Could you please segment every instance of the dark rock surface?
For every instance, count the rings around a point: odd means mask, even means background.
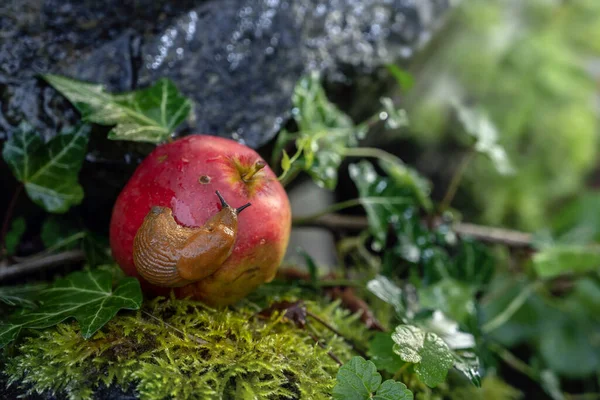
[[[0,7],[0,132],[10,132],[24,118],[49,137],[63,125],[72,123],[78,116],[59,95],[36,78],[38,73],[51,72],[105,84],[111,91],[124,91],[147,85],[160,77],[167,76],[173,79],[181,90],[196,102],[195,115],[189,124],[189,130],[235,138],[253,147],[259,147],[273,137],[287,118],[293,85],[308,68],[325,71],[332,80],[345,80],[344,70],[350,69],[366,72],[383,63],[410,56],[415,47],[427,38],[438,18],[448,6],[448,0],[286,0],[122,1],[84,2],[76,0],[26,0],[4,2]]]

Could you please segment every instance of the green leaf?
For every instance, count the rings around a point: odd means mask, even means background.
[[[107,238],[86,230],[82,245],[86,258],[87,264],[94,267],[106,264],[110,264],[113,260],[110,254],[109,242]]]
[[[403,361],[416,364],[415,371],[420,380],[428,386],[433,387],[444,381],[448,371],[453,366],[454,360],[452,353],[445,342],[438,336],[431,332],[427,332],[413,325],[399,325],[391,336],[395,343],[394,350],[400,357]]]
[[[370,280],[367,284],[368,290],[384,302],[393,306],[398,315],[403,315],[405,308],[402,299],[402,290],[386,277],[378,274],[374,279]]]
[[[5,247],[8,255],[13,255],[16,251],[19,244],[22,236],[25,232],[26,228],[26,220],[22,217],[17,217],[12,221],[10,229],[7,233],[5,239]]]
[[[496,127],[490,119],[479,109],[469,107],[457,101],[452,103],[465,132],[476,140],[474,146],[476,151],[486,155],[492,162],[498,172],[503,175],[510,175],[514,173],[514,169],[511,164],[504,148],[498,142],[499,135]]]
[[[356,146],[359,140],[366,135],[366,127],[356,126],[350,118],[329,101],[321,84],[319,74],[312,73],[300,80],[296,86],[293,97],[293,116],[299,128],[296,143],[296,147],[303,150],[302,158],[298,160],[302,167],[313,179],[319,186],[334,190],[337,184],[337,172],[343,159],[344,148]]]
[[[368,351],[371,361],[376,365],[377,369],[393,374],[397,372],[402,365],[404,364],[400,357],[393,351],[394,342],[390,333],[377,332],[370,341]]]
[[[389,379],[382,383],[378,390],[373,398],[375,400],[412,400],[414,397],[412,392],[402,383]]]
[[[8,286],[0,287],[0,301],[10,306],[18,306],[32,308],[36,306],[33,300],[37,297],[41,290],[45,289],[48,285],[44,283],[32,284],[17,286]]]
[[[479,359],[475,353],[467,351],[461,351],[459,352],[454,352],[454,367],[468,378],[474,386],[481,387],[481,378],[480,371]]]
[[[391,173],[389,177],[383,177],[377,174],[373,165],[366,160],[349,166],[349,173],[359,192],[360,197],[379,197],[386,201],[378,202],[365,202],[363,205],[367,214],[369,229],[374,238],[378,248],[383,248],[387,239],[389,224],[397,224],[401,218],[406,216],[411,217],[414,213],[414,209],[424,195],[421,191],[422,182],[415,182],[416,175],[401,172],[401,165],[394,166],[390,163],[382,163],[381,166]]]
[[[291,161],[289,156],[285,150],[282,151],[282,156],[281,165],[283,173],[286,173],[291,167]]]
[[[78,241],[82,239],[85,235],[83,232],[79,231],[68,221],[63,218],[55,216],[50,216],[45,219],[41,229],[40,236],[46,249],[72,249],[77,247]]]
[[[15,314],[6,322],[0,323],[0,348],[5,346],[17,337],[21,329],[28,328],[41,329],[55,325],[69,318],[74,318],[79,322],[82,336],[87,339],[116,315],[120,309],[139,309],[142,302],[142,294],[139,282],[134,278],[126,278],[118,282],[113,290],[112,285],[112,276],[109,271],[97,270],[87,270],[71,273],[65,278],[57,280],[52,287],[41,292],[38,298],[41,307],[33,311]]]
[[[173,82],[165,78],[159,80],[151,87],[133,92],[118,94],[110,94],[105,92],[102,85],[86,83],[60,76],[47,74],[42,77],[68,99],[80,112],[84,120],[103,125],[116,125],[108,134],[108,139],[119,140],[125,140],[158,143],[167,140],[178,125],[186,119],[192,109],[192,103],[178,91]]]
[[[384,111],[379,115],[379,119],[384,119],[386,128],[391,129],[397,129],[404,126],[408,126],[408,118],[405,110],[396,108],[396,107],[391,98],[387,97],[384,97],[380,99]]]
[[[541,278],[551,278],[559,275],[568,274],[580,274],[597,270],[600,266],[600,252],[597,248],[573,245],[571,246],[564,245],[562,246],[558,245],[556,246],[544,249],[536,253],[533,258],[533,265],[536,272]]]
[[[559,209],[555,216],[552,219],[552,232],[556,237],[556,242],[563,244],[574,244],[585,245],[600,241],[600,193],[596,192],[588,192],[578,195],[575,199]]]
[[[440,310],[453,319],[461,323],[465,322],[467,318],[475,313],[474,294],[472,288],[465,284],[449,278],[440,281],[432,285],[419,289],[419,299],[422,306],[428,308],[435,310]]]
[[[15,177],[24,184],[27,194],[33,201],[49,212],[58,213],[64,213],[72,206],[80,203],[84,195],[82,187],[77,183],[77,177],[84,158],[89,136],[89,125],[81,125],[70,131],[61,133],[47,143],[26,123],[22,123],[19,128],[5,144],[2,155],[4,159],[9,165]]]
[[[408,91],[414,84],[414,77],[408,72],[393,64],[387,64],[386,67],[390,73],[395,79],[398,84],[403,91]]]
[[[337,377],[337,382],[333,390],[333,398],[346,400],[353,399],[369,399],[372,395],[379,387],[382,380],[381,376],[377,371],[375,364],[358,356],[355,356],[338,370]]]

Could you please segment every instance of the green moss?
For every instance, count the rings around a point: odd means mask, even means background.
[[[264,320],[255,317],[260,307],[248,301],[237,307],[223,310],[213,310],[193,301],[157,299],[145,304],[145,310],[135,313],[122,313],[89,340],[82,339],[77,323],[63,323],[52,329],[34,333],[6,351],[14,354],[6,360],[6,371],[12,384],[18,385],[29,393],[50,393],[64,395],[71,399],[90,398],[99,384],[112,385],[117,384],[124,388],[134,387],[141,399],[188,398],[199,399],[208,398],[239,399],[330,398],[338,367],[325,350],[316,345],[309,332],[316,332],[336,356],[345,361],[353,355],[350,348],[343,340],[312,320],[307,328],[301,329],[286,323],[280,313]],[[364,344],[370,336],[357,317],[340,308],[337,302],[327,304],[307,301],[307,308],[344,333]],[[151,318],[150,313],[164,322]]]

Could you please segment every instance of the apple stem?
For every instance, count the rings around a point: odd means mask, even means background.
[[[253,178],[255,174],[266,166],[266,163],[262,160],[258,160],[253,166],[251,170],[246,173],[245,173],[240,177],[246,182],[247,182]]]

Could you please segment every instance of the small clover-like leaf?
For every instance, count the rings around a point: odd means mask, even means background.
[[[118,94],[112,94],[105,92],[103,86],[79,81],[60,76],[47,74],[42,77],[68,99],[81,114],[84,120],[103,125],[116,125],[109,133],[108,138],[115,140],[125,140],[157,143],[168,139],[178,125],[186,119],[192,108],[192,103],[178,91],[173,82],[168,79],[160,79],[151,87],[133,92]]]
[[[72,206],[80,203],[84,195],[82,187],[77,183],[77,177],[84,158],[89,136],[89,125],[81,125],[70,131],[60,133],[48,142],[44,143],[41,136],[34,131],[32,127],[23,122],[19,128],[4,145],[2,154],[4,159],[9,165],[15,177],[24,184],[27,194],[33,201],[49,212],[64,213]]]
[[[366,400],[370,399],[387,400],[413,400],[413,394],[404,384],[390,380],[381,383],[382,379],[376,368],[374,363],[356,355],[340,368],[337,375],[337,382],[333,390],[333,398],[341,400]]]
[[[453,366],[454,360],[452,353],[447,344],[438,336],[434,333],[425,331],[413,325],[399,325],[391,336],[395,343],[394,350],[400,357],[404,361],[416,364],[415,371],[420,380],[430,387],[434,387],[443,382],[449,369]]]
[[[399,368],[403,365],[403,361],[401,359],[393,350],[394,342],[390,334],[391,333],[377,332],[371,340],[370,339],[368,352],[371,360],[376,366],[380,370],[393,374],[397,372]]]
[[[139,282],[134,278],[125,278],[118,282],[116,287],[112,288],[112,276],[110,272],[98,269],[74,272],[70,274],[65,278],[57,280],[51,288],[42,291],[36,300],[41,304],[39,308],[29,312],[19,312],[10,317],[7,322],[0,323],[0,349],[17,337],[21,329],[28,328],[42,329],[55,325],[69,318],[74,318],[79,322],[82,336],[87,339],[116,315],[120,309],[139,309],[142,302],[142,294]]]
[[[373,398],[375,400],[412,400],[414,397],[413,393],[409,390],[405,384],[389,379],[384,382],[381,385]]]
[[[355,399],[359,400],[371,398],[372,393],[378,389],[382,380],[381,376],[377,371],[375,364],[360,357],[356,356],[340,368],[337,374],[337,383],[333,390],[333,398],[346,400],[351,399]]]

